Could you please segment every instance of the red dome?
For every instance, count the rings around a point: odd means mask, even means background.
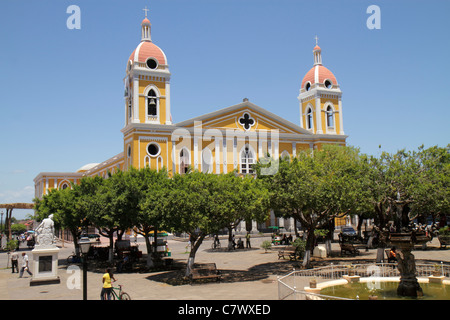
[[[322,83],[323,84],[326,79],[329,79],[335,86],[337,83],[337,81],[335,77],[331,71],[322,65],[316,65],[308,71],[304,77],[302,81],[301,87],[304,88],[304,86],[308,81],[312,84],[318,83]]]
[[[163,51],[157,46],[151,42],[149,41],[142,41],[135,50],[134,50],[129,59],[135,62],[139,61],[145,63],[147,59],[151,57],[156,59],[158,63],[163,65],[167,64],[167,60],[165,55]]]

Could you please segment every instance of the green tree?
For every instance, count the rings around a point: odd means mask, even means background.
[[[448,214],[450,211],[450,144],[443,148],[435,146],[425,149],[423,146],[419,147],[418,151],[413,153],[418,170],[418,182],[412,186],[411,191],[413,200],[412,207],[413,217],[424,223],[427,215],[431,215],[434,222],[441,214]]]
[[[217,176],[218,182],[220,186],[216,194],[211,194],[215,201],[226,203],[227,209],[218,212],[222,221],[224,226],[228,229],[230,247],[232,240],[232,231],[243,221],[250,221],[254,220],[258,222],[263,222],[268,218],[269,212],[269,202],[268,191],[262,181],[256,179],[252,175],[240,176],[234,173],[230,173]]]
[[[129,171],[131,186],[133,193],[137,199],[136,232],[145,238],[148,255],[148,264],[150,265],[158,263],[160,257],[157,251],[157,240],[158,230],[164,228],[163,222],[167,220],[163,215],[167,212],[168,200],[167,196],[169,192],[170,180],[167,171],[163,169],[158,171],[144,168],[139,170],[133,169]],[[153,249],[150,240],[153,231],[154,239],[154,246]]]
[[[187,232],[190,236],[191,248],[186,271],[186,276],[190,275],[198,249],[207,235],[214,234],[233,223],[241,217],[250,217],[249,211],[255,210],[257,215],[264,213],[264,200],[260,195],[264,195],[264,191],[257,188],[257,182],[252,181],[251,177],[245,178],[237,177],[234,173],[226,174],[206,174],[198,172],[183,175],[177,174],[170,181],[170,191],[167,196],[167,212],[164,216],[166,220],[165,225],[170,226],[177,232]]]
[[[52,214],[54,215],[53,220],[54,220],[56,229],[65,229],[70,232],[74,241],[74,245],[76,254],[79,254],[78,239],[81,233],[84,215],[82,211],[79,210],[78,203],[81,199],[80,185],[72,185],[72,189],[68,188],[61,190],[53,189],[41,199],[38,198],[34,199],[36,216],[37,220],[40,221]]]
[[[27,229],[27,228],[24,224],[18,223],[14,224],[11,227],[12,232],[18,233],[22,233],[26,231]]]
[[[112,175],[108,174],[108,179],[95,178],[84,182],[92,189],[90,194],[86,195],[84,204],[86,209],[88,209],[87,216],[89,223],[92,223],[99,231],[99,233],[109,239],[109,261],[112,262],[114,257],[113,253],[114,245],[114,234],[116,233],[119,241],[126,230],[132,228],[136,220],[136,212],[137,200],[132,188],[130,188],[129,175],[121,171],[119,171]]]
[[[366,158],[367,166],[366,177],[369,182],[366,189],[369,195],[368,200],[371,204],[375,213],[375,228],[379,234],[381,239],[377,256],[377,261],[381,261],[383,254],[383,249],[386,245],[384,240],[387,232],[392,228],[397,232],[408,231],[412,220],[416,219],[423,220],[429,214],[436,215],[442,212],[448,212],[449,205],[448,201],[449,191],[449,147],[445,148],[433,147],[426,149],[422,146],[416,151],[410,151],[400,150],[393,154],[383,152],[379,158],[371,157]]]
[[[364,191],[363,166],[357,149],[350,147],[343,147],[332,145],[325,145],[322,150],[306,151],[301,152],[294,159],[281,159],[279,163],[278,172],[271,176],[260,176],[267,184],[270,191],[270,204],[272,208],[287,217],[292,217],[301,223],[307,235],[303,265],[307,267],[310,263],[310,254],[314,244],[314,230],[319,229],[328,229],[329,224],[337,217],[347,214],[357,209],[358,205],[364,201],[366,196]]]

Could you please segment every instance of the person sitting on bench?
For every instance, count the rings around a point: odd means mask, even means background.
[[[396,250],[395,246],[393,247],[392,247],[389,253],[388,262],[389,263],[393,263],[397,262],[396,255]]]
[[[238,239],[237,248],[240,249],[244,249],[244,244],[242,240],[241,239],[241,238]]]

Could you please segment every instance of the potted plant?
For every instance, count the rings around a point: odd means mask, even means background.
[[[272,246],[271,241],[265,240],[267,241],[263,241],[261,245],[261,248],[265,249],[265,253],[267,253],[267,250],[271,249]]]
[[[306,247],[306,241],[300,238],[297,238],[296,240],[292,242],[292,246],[295,247],[295,255],[301,258],[304,255]]]
[[[355,274],[355,266],[353,265],[348,265],[347,268],[348,272],[348,276],[354,276]]]

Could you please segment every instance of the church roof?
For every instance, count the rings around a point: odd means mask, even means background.
[[[228,107],[190,119],[174,124],[174,126],[179,127],[188,127],[194,125],[194,121],[201,121],[206,126],[208,126],[208,122],[212,121],[216,122],[215,118],[216,119],[224,116],[233,114],[233,112],[238,111],[240,112],[245,109],[249,111],[255,112],[260,115],[257,117],[263,117],[273,122],[275,126],[284,132],[299,133],[307,135],[312,135],[311,132],[281,117],[257,105],[245,100],[244,102]]]
[[[322,65],[315,65],[307,72],[302,81],[301,85],[302,89],[308,80],[311,84],[320,83],[322,83],[327,79],[331,80],[333,84],[337,84],[337,82],[336,78],[332,72],[328,69]]]
[[[133,52],[130,56],[129,60],[131,60],[134,62],[141,62],[145,63],[148,58],[154,58],[157,60],[158,64],[165,65],[167,64],[167,60],[165,55],[163,51],[156,45],[152,42],[148,41],[142,41]]]

